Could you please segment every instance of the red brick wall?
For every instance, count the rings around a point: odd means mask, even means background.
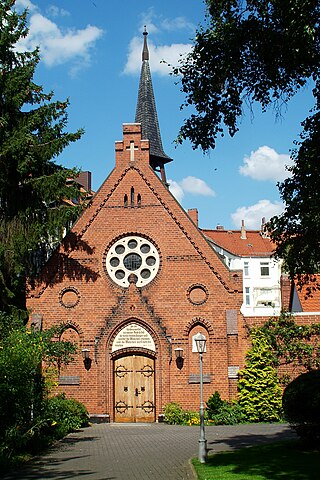
[[[199,409],[199,383],[190,383],[190,376],[199,373],[199,355],[191,350],[191,336],[201,330],[207,337],[207,351],[204,355],[204,372],[212,382],[204,384],[204,399],[218,389],[224,399],[235,395],[235,380],[228,380],[228,366],[241,364],[245,342],[243,338],[244,326],[242,317],[239,312],[242,301],[242,279],[239,273],[229,272],[181,207],[149,166],[148,141],[141,141],[140,125],[125,125],[123,142],[116,142],[116,166],[98,192],[89,206],[43,271],[38,283],[29,291],[28,306],[34,314],[43,314],[43,328],[62,323],[72,326],[78,335],[80,348],[89,348],[92,361],[90,371],[84,368],[80,351],[76,361],[67,368],[67,373],[80,379],[79,385],[60,386],[68,395],[74,396],[84,403],[92,414],[113,414],[113,369],[112,342],[119,329],[132,320],[142,325],[152,336],[156,345],[155,360],[156,415],[162,412],[163,406],[170,401],[179,401],[184,408]],[[160,256],[160,270],[151,283],[140,289],[133,284],[128,288],[121,288],[110,279],[104,267],[106,249],[115,239],[128,234],[144,236],[157,246]],[[227,333],[226,311],[231,309],[236,311],[236,331],[231,334]],[[181,369],[177,368],[173,350],[178,347],[184,348],[184,363]],[[142,204],[130,206],[130,196],[132,186],[136,197],[140,195]],[[130,150],[126,149],[132,140],[139,149],[134,151],[134,160],[130,160]],[[125,194],[129,199],[129,207],[124,204]]]

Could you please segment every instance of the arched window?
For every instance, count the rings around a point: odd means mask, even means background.
[[[127,207],[128,205],[128,196],[126,193],[124,196],[124,206]]]
[[[72,327],[67,327],[62,333],[60,337],[60,341],[66,341],[71,342],[79,348],[77,353],[72,355],[74,359],[67,365],[61,365],[59,375],[62,381],[66,382],[70,378],[74,376],[78,377],[82,367],[82,361],[80,349],[80,340],[78,332]],[[59,381],[60,384],[60,378]],[[67,383],[64,384],[67,385]]]
[[[137,199],[137,205],[140,206],[141,206],[141,196],[142,195],[138,194]]]
[[[131,206],[135,205],[134,204],[134,187],[131,187],[131,201],[130,199],[131,203]]]

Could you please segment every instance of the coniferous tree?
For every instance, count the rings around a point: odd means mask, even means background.
[[[31,52],[19,52],[15,45],[27,35],[27,10],[20,14],[15,8],[15,0],[1,0],[0,5],[0,310],[9,311],[13,308],[24,308],[24,289],[26,277],[33,274],[56,240],[60,238],[65,225],[76,218],[78,210],[63,201],[74,198],[79,195],[75,184],[67,184],[66,180],[75,176],[76,171],[66,169],[55,163],[55,159],[69,143],[78,140],[82,134],[82,130],[72,133],[66,132],[68,100],[62,102],[53,100],[53,92],[45,93],[42,87],[33,82],[34,73],[40,58],[38,49]]]
[[[251,330],[251,335],[252,346],[246,355],[246,365],[244,369],[239,372],[238,391],[239,389],[239,403],[241,407],[241,411],[250,422],[265,422],[279,421],[281,417],[281,406],[282,392],[277,375],[277,371],[272,364],[273,354],[270,345],[266,336],[260,329]]]

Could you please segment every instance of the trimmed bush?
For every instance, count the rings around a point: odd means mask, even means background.
[[[291,382],[284,390],[282,401],[284,413],[286,419],[296,431],[300,437],[309,442],[319,444],[320,442],[320,370],[314,370],[301,375]]]

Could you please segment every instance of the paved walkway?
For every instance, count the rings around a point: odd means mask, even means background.
[[[72,479],[95,480],[180,480],[194,479],[193,472],[189,461],[191,457],[197,456],[198,449],[199,427],[173,426],[163,424],[99,424],[70,435],[60,442],[46,454],[32,462],[23,469],[0,478],[7,480],[42,480],[55,479],[59,480]],[[252,425],[206,427],[207,444],[209,453],[294,437],[289,427],[280,425],[250,424]]]

